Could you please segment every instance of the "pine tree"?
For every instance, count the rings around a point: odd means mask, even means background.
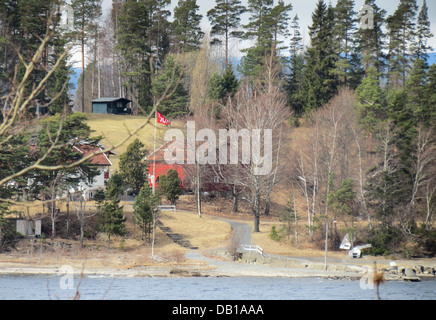
[[[188,90],[184,88],[183,81],[182,66],[177,62],[174,55],[168,54],[163,66],[154,79],[152,86],[152,93],[156,101],[161,98],[165,92],[169,87],[168,93],[172,92],[172,94],[161,103],[158,110],[167,117],[176,117],[188,113],[189,94]]]
[[[153,215],[153,210],[155,210],[159,202],[159,198],[157,194],[153,195],[151,187],[146,183],[141,189],[138,195],[135,199],[133,206],[134,210],[133,219],[134,223],[140,227],[142,231],[142,236],[145,241],[147,237],[150,238],[149,236],[152,231]]]
[[[239,82],[233,72],[232,66],[230,63],[225,70],[222,76],[217,72],[214,73],[211,78],[208,87],[208,95],[211,99],[219,101],[220,104],[225,105],[228,99],[233,97],[237,90],[239,85]]]
[[[72,0],[71,5],[73,9],[74,13],[74,34],[76,39],[80,42],[81,50],[82,73],[81,84],[82,88],[81,107],[81,111],[84,112],[85,110],[85,64],[85,46],[89,39],[90,34],[92,34],[97,26],[97,20],[101,15],[101,8],[100,1],[96,0]]]
[[[304,57],[302,51],[303,50],[302,39],[299,25],[298,21],[300,20],[296,14],[292,21],[291,27],[293,31],[293,35],[290,42],[290,71],[287,82],[286,89],[288,93],[289,104],[291,108],[294,112],[294,116],[299,117],[303,114],[303,102],[301,98],[303,86],[304,78]]]
[[[122,175],[117,171],[116,171],[112,174],[111,175],[107,185],[106,192],[106,198],[109,199],[116,199],[123,194],[126,188],[124,180]]]
[[[243,26],[246,30],[245,34],[245,38],[255,42],[254,46],[240,51],[247,52],[241,62],[241,73],[248,77],[255,77],[261,74],[265,64],[265,60],[272,55],[276,62],[278,59],[278,51],[283,48],[278,47],[279,42],[279,36],[288,34],[288,29],[289,13],[292,9],[291,5],[285,5],[283,1],[279,1],[275,7],[273,0],[249,0],[247,10],[251,14],[249,18],[249,23]]]
[[[379,123],[387,118],[387,103],[384,91],[379,85],[379,75],[374,66],[373,66],[368,69],[366,77],[363,80],[361,85],[356,89],[357,101],[356,107],[359,115],[359,121],[367,132],[374,133]]]
[[[427,125],[434,128],[436,125],[436,64],[434,64],[429,67],[427,74],[428,81],[425,89],[426,103],[426,109],[425,113],[427,116]]]
[[[356,28],[355,24],[356,22],[356,13],[354,10],[354,0],[339,0],[334,11],[335,15],[334,20],[334,37],[336,42],[338,58],[337,59],[335,73],[337,76],[340,84],[345,85],[349,85],[349,75],[351,67],[351,55],[355,48],[353,43],[354,35]]]
[[[120,172],[127,187],[129,187],[133,190],[138,194],[144,184],[147,180],[147,166],[143,160],[147,155],[148,151],[143,144],[137,137],[132,143],[128,145],[127,150],[120,157],[120,161],[119,165],[120,169]]]
[[[123,215],[123,206],[119,206],[120,200],[118,199],[111,199],[104,202],[101,212],[102,228],[106,234],[108,238],[108,248],[110,245],[111,236],[116,235],[125,235],[126,233],[125,217]]]
[[[50,103],[48,108],[50,113],[52,115],[66,111],[67,113],[71,112],[71,100],[69,92],[72,86],[70,82],[70,66],[68,62],[69,55],[61,61],[61,63],[57,69],[56,69],[53,77],[49,79],[47,89],[46,91],[47,95],[47,99]],[[51,57],[51,61],[55,61],[64,51],[67,43],[66,39],[60,36],[54,39],[53,53]],[[60,96],[54,101],[50,101],[58,95]]]
[[[292,39],[291,37],[290,44],[290,51],[291,57],[296,56],[301,53],[302,49],[303,51],[302,37],[300,29],[298,14],[296,14],[292,20],[291,24],[291,28],[293,32]]]
[[[332,6],[327,7],[323,0],[319,0],[316,8],[312,16],[312,25],[309,27],[311,40],[311,44],[306,53],[306,66],[304,72],[304,81],[302,93],[303,108],[305,112],[316,109],[331,99],[337,90],[337,79],[333,71],[335,67],[337,59],[333,37],[333,30],[334,16]]]
[[[197,13],[199,7],[196,2],[196,0],[179,0],[174,12],[174,20],[172,24],[173,28],[173,44],[174,51],[179,53],[193,51],[199,49],[201,46],[204,34],[201,30],[200,25],[202,15]]]
[[[230,38],[242,38],[243,32],[238,30],[241,20],[241,16],[246,10],[245,6],[241,5],[241,0],[216,0],[216,6],[207,12],[207,16],[212,26],[211,31],[212,40],[210,44],[215,45],[222,44],[222,40],[218,37],[224,36],[225,48],[225,67],[227,68],[229,61],[229,42]]]
[[[239,86],[239,82],[234,73],[233,69],[232,64],[229,64],[225,70],[223,75],[222,76],[222,85],[224,92],[224,97],[226,101],[227,99],[228,98],[232,98],[236,93]]]
[[[407,97],[407,106],[411,111],[417,123],[428,123],[429,117],[427,105],[427,98],[426,94],[427,82],[427,76],[426,72],[427,66],[425,60],[421,59],[415,60],[414,66],[406,83]]]
[[[250,12],[249,22],[243,26],[245,31],[244,38],[252,41],[256,44],[250,48],[241,50],[241,52],[246,52],[246,54],[241,60],[240,70],[243,75],[247,77],[255,77],[260,74],[265,62],[265,58],[267,54],[271,54],[273,38],[268,22],[269,22],[269,16],[273,7],[273,0],[248,0],[247,12]]]
[[[166,9],[171,3],[171,0],[146,0],[146,5],[148,13],[148,19],[150,23],[148,30],[148,46],[150,49],[150,58],[152,61],[153,68],[152,72],[156,72],[161,67],[170,48],[170,22],[168,19],[171,15],[170,11]]]
[[[361,53],[362,58],[361,62],[362,62],[365,74],[366,74],[371,66],[373,65],[381,78],[386,64],[385,60],[386,58],[383,52],[385,48],[385,35],[382,27],[385,21],[386,10],[380,8],[376,5],[375,0],[365,0],[365,5],[372,8],[373,17],[372,15],[373,28],[371,28],[366,24],[361,24],[356,34],[356,40],[358,48],[357,50]],[[363,15],[367,14],[367,12],[362,12],[359,16],[359,21],[363,20]]]
[[[284,49],[278,45],[284,41],[279,40],[279,36],[288,37],[289,35],[288,26],[290,18],[289,13],[292,9],[292,5],[290,4],[285,5],[284,0],[279,0],[277,4],[272,9],[268,17],[268,23],[272,33],[273,37],[273,55],[278,54],[279,50]]]
[[[410,71],[410,63],[411,49],[414,45],[413,42],[415,38],[415,20],[417,9],[416,0],[401,0],[396,10],[393,15],[387,18],[387,24],[389,39],[388,66],[388,74],[390,86],[401,87],[405,85],[408,72]]]
[[[171,168],[166,175],[159,176],[158,194],[166,197],[170,201],[172,205],[176,205],[176,201],[179,197],[182,192],[181,185],[182,187],[182,182],[178,175],[177,171]]]
[[[425,0],[423,0],[423,4],[418,16],[417,24],[416,33],[417,40],[413,49],[413,55],[414,59],[422,59],[426,62],[428,58],[427,53],[432,49],[430,45],[428,45],[428,40],[434,36],[431,32],[430,26],[430,22],[428,16],[428,8]]]
[[[140,106],[143,110],[133,110],[134,113],[147,112],[152,105],[152,100],[150,91],[151,87],[151,74],[149,58],[151,54],[151,50],[149,46],[149,33],[150,23],[148,12],[147,3],[143,1],[128,0],[123,4],[121,14],[118,20],[118,43],[116,47],[122,58],[121,60],[122,74],[125,80],[124,86],[127,88],[127,97],[132,99],[136,108]]]

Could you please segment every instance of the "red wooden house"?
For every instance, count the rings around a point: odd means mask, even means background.
[[[182,187],[188,190],[186,169],[186,165],[174,164],[168,164],[165,159],[165,153],[169,146],[173,143],[175,143],[175,140],[171,140],[163,145],[154,152],[145,158],[148,165],[148,180],[150,187],[153,187],[154,173],[156,177],[156,189],[159,183],[159,176],[166,175],[169,170],[172,169],[176,170],[180,179],[182,180]],[[156,169],[154,171],[154,164],[156,165]]]
[[[173,143],[180,143],[175,140],[171,140],[163,145],[154,152],[145,158],[148,165],[148,180],[150,187],[153,187],[153,176],[156,175],[156,189],[159,184],[159,177],[166,174],[171,169],[176,170],[180,179],[182,180],[182,188],[186,190],[192,190],[195,180],[195,165],[187,164],[186,154],[187,155],[185,144],[176,147],[179,150],[184,149],[184,164],[168,163],[165,159],[165,154],[169,149],[170,145],[174,149]],[[226,191],[230,191],[229,187],[215,170],[214,170],[212,166],[207,164],[201,166],[201,190],[205,192],[218,191],[224,192]],[[204,144],[202,140],[199,144]],[[154,162],[156,167],[154,172]]]

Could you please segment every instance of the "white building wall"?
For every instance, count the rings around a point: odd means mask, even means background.
[[[98,167],[100,174],[94,177],[93,181],[83,182],[80,183],[79,188],[82,192],[83,197],[87,200],[91,199],[94,195],[97,190],[106,188],[105,187],[105,179],[104,179],[106,170],[107,172],[110,169],[106,166],[102,166]]]

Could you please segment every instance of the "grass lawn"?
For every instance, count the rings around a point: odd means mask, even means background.
[[[143,116],[134,116],[106,114],[87,114],[89,125],[94,132],[91,136],[103,136],[102,144],[106,147],[110,147],[120,142],[128,135],[145,122],[146,118]],[[121,154],[125,152],[129,144],[133,142],[137,138],[147,147],[150,152],[153,152],[154,146],[154,119],[152,119],[150,124],[147,125],[136,134],[129,138],[129,139],[126,143],[115,150],[117,154],[111,155],[110,159],[112,163],[111,172],[115,172],[119,167],[119,158]],[[169,128],[158,123],[156,131],[156,148],[159,148],[164,142],[164,134]],[[183,125],[176,121],[172,121],[172,128]]]

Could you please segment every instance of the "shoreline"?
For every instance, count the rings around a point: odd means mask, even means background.
[[[288,258],[289,263],[281,264],[276,262],[262,263],[252,263],[245,261],[231,261],[222,259],[207,257],[197,252],[189,251],[187,255],[187,262],[156,265],[112,266],[87,266],[86,261],[70,261],[70,263],[37,265],[30,262],[12,262],[0,261],[0,280],[3,275],[50,275],[62,277],[67,274],[82,277],[179,277],[271,277],[294,278],[320,278],[352,280],[360,280],[363,276],[368,275],[368,270],[372,271],[371,264],[362,262],[356,265],[355,261],[343,262],[328,262],[326,271],[324,263],[314,262],[300,258]],[[387,269],[386,262],[379,263],[379,269],[383,272],[385,281],[406,281],[402,275],[395,271]],[[436,279],[435,275],[418,272],[416,276],[420,279]],[[414,263],[410,261],[404,268],[411,268]]]

